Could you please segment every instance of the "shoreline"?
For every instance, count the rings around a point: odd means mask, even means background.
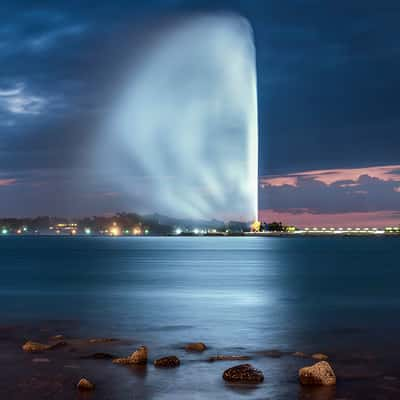
[[[187,399],[186,385],[206,385],[212,381],[216,399],[232,398],[237,394],[251,398],[254,393],[259,397],[260,393],[272,389],[279,399],[314,399],[333,400],[337,398],[359,398],[359,393],[365,393],[365,399],[377,397],[384,399],[394,399],[393,394],[400,392],[400,369],[395,374],[392,368],[383,369],[376,354],[323,354],[316,349],[314,354],[303,352],[299,349],[286,350],[272,349],[219,349],[206,341],[204,347],[195,347],[202,342],[194,343],[184,341],[179,344],[146,347],[146,357],[137,363],[120,363],[115,361],[141,349],[140,345],[147,345],[136,338],[91,337],[65,336],[61,332],[60,321],[57,329],[51,327],[50,320],[45,328],[21,326],[0,326],[0,346],[2,353],[0,396],[11,395],[13,399],[43,399],[68,399],[92,391],[95,398],[107,398],[130,399],[132,395],[131,388],[133,384],[141,399]],[[299,371],[305,367],[314,366],[328,361],[336,376],[335,384],[306,385],[299,380]],[[230,382],[223,379],[229,370],[244,365],[249,365],[266,378],[255,382]],[[76,386],[82,377],[94,384],[94,388],[82,391]],[[44,346],[29,350],[29,339]],[[172,359],[173,365],[157,365],[157,361],[168,362]],[[198,392],[199,398],[210,398],[210,393],[206,396]],[[24,341],[29,336],[28,342],[23,349]],[[183,376],[186,384],[181,388]]]
[[[174,234],[167,234],[127,235],[109,235],[93,234],[89,235],[83,234],[40,234],[14,234],[0,235],[0,238],[21,238],[25,237],[32,238],[38,237],[51,238],[55,237],[60,238],[130,238],[161,238],[165,237],[184,238],[191,238],[210,237],[214,238],[221,237],[251,237],[278,238],[313,237],[325,237],[329,238],[346,237],[373,237],[377,238],[386,237],[396,237],[400,238],[400,232],[390,232],[379,233],[369,232],[347,233],[349,232],[338,233],[328,232],[324,233],[311,231],[306,233],[271,232],[249,233],[251,232],[235,233],[197,234],[182,234],[178,235]]]

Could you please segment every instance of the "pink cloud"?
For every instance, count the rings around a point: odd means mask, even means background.
[[[300,177],[307,177],[328,185],[340,181],[351,181],[356,182],[361,176],[366,175],[372,178],[377,178],[383,181],[391,181],[400,182],[400,165],[392,165],[388,166],[378,166],[359,168],[340,169],[304,171],[280,176],[272,176],[260,177],[260,185],[281,186],[285,185],[296,186]],[[347,183],[347,185],[351,185],[351,183]]]
[[[294,212],[286,211],[282,212],[271,210],[259,210],[259,218],[264,221],[280,221],[286,224],[294,225],[298,227],[341,227],[345,228],[352,227],[358,227],[362,228],[367,227],[375,227],[396,226],[400,225],[400,213],[396,211],[355,212],[331,214],[314,214],[306,210],[297,210]]]
[[[3,186],[9,186],[15,184],[17,182],[16,179],[10,178],[12,179],[0,179],[0,187]]]

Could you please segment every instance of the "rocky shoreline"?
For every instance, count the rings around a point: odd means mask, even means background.
[[[144,345],[140,345],[143,339],[121,339],[113,337],[86,337],[74,329],[67,330],[65,335],[53,334],[48,330],[40,330],[14,328],[9,332],[4,329],[0,339],[0,399],[10,394],[12,399],[54,399],[61,400],[74,398],[119,399],[131,399],[133,389],[135,399],[188,399],[191,392],[201,399],[228,399],[239,398],[244,395],[252,399],[266,398],[271,399],[331,400],[344,399],[399,399],[400,387],[399,370],[378,370],[373,354],[358,355],[354,354],[312,352],[299,349],[295,351],[272,349],[259,350],[240,347],[215,347],[213,343],[192,342],[165,343],[160,345],[158,341],[150,340]]]
[[[306,365],[298,370],[298,380],[300,385],[323,386],[336,385],[336,376],[331,365],[326,361],[329,357],[322,353],[317,353],[310,355],[297,351],[289,354],[276,350],[268,350],[258,353],[266,357],[279,358],[285,355],[289,355],[293,357],[299,357],[305,360],[308,358],[317,361],[310,365]],[[42,343],[29,340],[22,345],[22,350],[27,353],[42,354],[64,347],[72,346],[78,344],[82,345],[118,343],[120,340],[113,338],[93,338],[67,341],[63,335],[56,335],[49,338],[48,343]],[[254,385],[258,384],[264,381],[264,372],[256,368],[249,363],[232,366],[222,372],[222,379],[228,383]],[[109,353],[101,352],[92,353],[82,357],[88,359],[110,359],[113,364],[126,365],[145,365],[150,361],[148,348],[143,345],[134,350],[130,355],[123,357],[118,357]],[[185,364],[175,355],[168,355],[153,360],[152,363],[157,368],[176,368]],[[219,354],[208,357],[204,362],[251,360],[251,356],[242,354],[234,355],[225,355]],[[95,390],[96,384],[87,377],[81,377],[76,385],[77,389],[81,391],[90,391]],[[202,342],[197,342],[193,343],[188,343],[184,346],[184,350],[188,353],[196,352],[201,353],[207,350],[207,345]],[[40,358],[36,357],[31,361],[36,362],[46,362],[47,358]]]

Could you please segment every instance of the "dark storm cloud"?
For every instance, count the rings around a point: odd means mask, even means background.
[[[38,177],[52,185],[53,170],[57,170],[57,182],[66,189],[71,181],[91,174],[81,172],[87,165],[91,142],[95,140],[101,120],[110,110],[111,101],[120,88],[128,67],[146,48],[154,35],[176,18],[196,12],[236,12],[248,18],[254,29],[257,53],[260,133],[260,174],[275,174],[301,170],[391,164],[398,163],[400,119],[398,115],[400,86],[398,75],[400,67],[399,28],[400,6],[397,0],[338,1],[334,2],[307,1],[177,0],[154,0],[145,2],[119,1],[110,2],[92,1],[3,1],[0,10],[0,179],[11,179],[23,175],[19,185],[7,187],[7,200],[13,199],[12,189],[27,194]],[[6,195],[2,185],[0,194],[4,200]],[[33,213],[36,204],[34,200],[31,205]],[[15,206],[14,213],[23,212]]]

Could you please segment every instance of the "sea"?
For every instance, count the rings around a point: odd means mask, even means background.
[[[167,399],[182,400],[265,399],[300,400],[400,399],[400,240],[394,237],[63,237],[0,237],[0,398],[15,399]],[[298,369],[317,362],[310,356],[315,353],[325,353],[337,376],[337,386],[308,388],[298,384]],[[230,384],[221,379],[224,370],[241,363],[249,363],[264,373],[264,382],[257,385]],[[107,357],[128,356],[141,344],[149,350],[149,363],[144,366],[123,366],[114,364]],[[47,343],[53,335],[63,335],[66,343],[59,348],[41,353],[26,353],[20,348],[27,339]],[[151,364],[155,358],[176,354],[182,365],[173,369],[157,369]],[[95,382],[96,388],[92,393],[78,393],[76,383],[83,376]],[[249,357],[248,361],[208,361],[214,355],[240,355]],[[204,342],[208,349],[201,353],[186,352],[185,345],[191,342]],[[91,344],[90,338],[112,338],[118,340]],[[293,356],[293,352],[304,352],[306,357]]]

